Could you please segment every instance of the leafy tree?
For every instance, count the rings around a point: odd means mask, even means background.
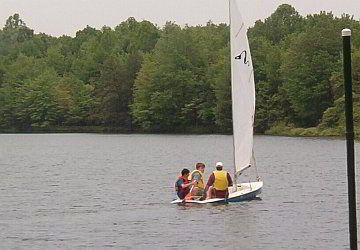
[[[323,114],[321,122],[319,125],[319,129],[326,132],[325,134],[330,132],[337,135],[339,134],[343,134],[345,130],[345,120],[344,111],[345,107],[344,88],[344,81],[342,63],[342,59],[340,59],[337,64],[332,73],[331,82],[332,83],[334,96],[336,99],[333,106],[329,107]],[[353,90],[353,102],[354,108],[353,108],[355,128],[356,132],[360,132],[360,128],[356,125],[360,122],[360,49],[354,49],[352,56]]]
[[[58,46],[53,46],[48,49],[46,55],[45,59],[48,66],[54,68],[59,75],[63,76],[65,73],[70,71],[70,67],[69,63],[67,59],[61,52],[61,45],[56,45]]]
[[[333,28],[333,17],[331,13],[328,14],[323,12],[311,18],[306,32],[303,32],[291,37],[289,48],[284,56],[284,62],[282,68],[282,72],[284,83],[284,87],[289,99],[290,104],[295,113],[294,121],[297,125],[308,127],[318,125],[323,112],[333,104],[333,96],[331,90],[330,79],[334,64],[339,59],[341,48],[341,38]]]
[[[134,81],[134,72],[138,71],[140,67],[140,63],[136,64],[136,60],[142,60],[132,55],[111,55],[105,61],[101,71],[101,77],[100,75],[97,94],[99,98],[99,116],[102,120],[102,123],[113,126],[120,125],[130,127],[131,121],[128,108],[132,98],[132,89]]]
[[[274,45],[262,36],[257,37],[251,37],[250,40],[253,61],[256,86],[256,109],[255,128],[256,132],[263,133],[275,123],[285,118],[289,114],[288,106],[286,102],[286,97],[282,91],[283,85],[280,72],[282,61],[282,56],[281,47],[278,45]]]
[[[89,84],[85,84],[72,75],[67,75],[59,79],[58,83],[55,87],[55,98],[57,102],[59,107],[61,107],[63,116],[62,119],[65,125],[78,126],[82,126],[89,125],[93,124],[92,113],[95,108],[96,103],[93,95],[94,87]]]
[[[59,79],[55,71],[50,70],[45,72],[33,80],[27,80],[21,92],[21,97],[17,103],[17,118],[24,124],[28,123],[32,127],[40,127],[45,128],[51,125],[61,125],[64,121],[62,116],[63,112],[63,108],[57,102],[53,88]]]
[[[56,41],[55,38],[52,37],[45,34],[37,34],[32,37],[32,39],[24,41],[19,48],[19,53],[21,53],[27,56],[32,57],[30,56],[37,58],[42,58],[46,56],[48,49],[52,47]]]
[[[3,29],[5,39],[6,39],[12,42],[23,42],[32,38],[34,34],[33,35],[33,30],[29,29],[26,25],[24,21],[20,18],[19,14],[13,14],[15,15],[9,17],[6,21],[6,23]]]
[[[115,31],[118,35],[122,50],[127,53],[133,53],[137,51],[141,51],[142,52],[147,53],[153,50],[157,42],[160,37],[160,32],[158,28],[148,21],[137,22],[134,17],[130,17],[126,21],[115,27]]]
[[[146,129],[168,131],[175,129],[185,128],[193,125],[197,126],[211,123],[213,121],[212,108],[207,101],[214,98],[213,93],[205,79],[205,65],[208,63],[203,60],[202,50],[197,42],[191,29],[187,27],[183,29],[172,23],[167,23],[160,39],[155,48],[154,54],[147,57],[139,74],[135,84],[133,111],[134,118],[142,128]]]
[[[86,83],[95,82],[99,78],[100,74],[99,64],[102,62],[97,62],[95,56],[95,51],[99,44],[99,43],[95,37],[94,37],[89,40],[83,43],[76,58],[72,61],[71,70],[70,72],[76,76],[77,78]]]
[[[33,58],[20,55],[16,61],[12,65],[8,66],[2,78],[2,85],[0,89],[0,112],[2,118],[1,120],[4,125],[7,126],[21,127],[17,121],[16,116],[16,103],[20,98],[21,94],[20,93],[24,85],[26,80],[35,78],[36,73],[40,73],[40,63]]]
[[[232,132],[232,114],[231,89],[230,50],[229,43],[226,47],[219,51],[218,55],[218,59],[216,63],[212,64],[209,68],[209,78],[215,93],[216,101],[213,110],[216,119],[215,124],[219,127],[221,131],[228,132]]]
[[[260,20],[256,22],[254,28],[250,30],[250,36],[262,36],[271,42],[275,44],[279,43],[281,41],[289,35],[297,32],[301,32],[304,28],[304,18],[300,16],[298,12],[291,6],[287,4],[281,4],[276,10],[270,17],[266,18],[264,22],[260,21]]]

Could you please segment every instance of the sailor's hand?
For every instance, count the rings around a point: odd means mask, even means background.
[[[194,179],[191,183],[194,185],[198,182]]]

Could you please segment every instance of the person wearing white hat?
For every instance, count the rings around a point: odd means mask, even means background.
[[[205,188],[206,199],[217,198],[226,198],[229,196],[228,187],[231,187],[233,184],[230,174],[227,171],[223,170],[223,164],[222,162],[218,162],[214,165],[216,165],[216,171],[213,171],[208,180],[207,184]]]

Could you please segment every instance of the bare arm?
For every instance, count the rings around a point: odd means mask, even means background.
[[[181,188],[185,188],[193,185],[196,184],[196,180],[194,180],[190,183],[187,184],[183,183],[185,184],[181,184]]]
[[[229,187],[233,186],[233,182],[231,177],[229,173],[227,173],[228,185]]]
[[[212,186],[215,179],[214,173],[213,175],[212,173],[209,177],[208,181],[205,187],[203,198],[206,198],[206,194],[210,186]]]

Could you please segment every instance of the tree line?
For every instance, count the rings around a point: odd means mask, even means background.
[[[135,132],[232,133],[229,28],[228,24],[215,24],[210,21],[205,25],[181,27],[173,22],[167,22],[162,29],[148,21],[138,22],[132,17],[113,28],[105,26],[99,30],[88,26],[77,32],[75,37],[63,36],[57,38],[41,33],[35,35],[17,13],[8,18],[0,34],[0,131],[78,131]],[[344,103],[341,29],[351,27],[353,34],[353,62],[354,120],[356,125],[360,118],[360,22],[347,15],[336,17],[331,13],[322,12],[302,17],[291,5],[283,4],[269,17],[263,21],[259,20],[248,32],[255,73],[256,91],[255,133],[302,135],[342,135],[344,131]]]

